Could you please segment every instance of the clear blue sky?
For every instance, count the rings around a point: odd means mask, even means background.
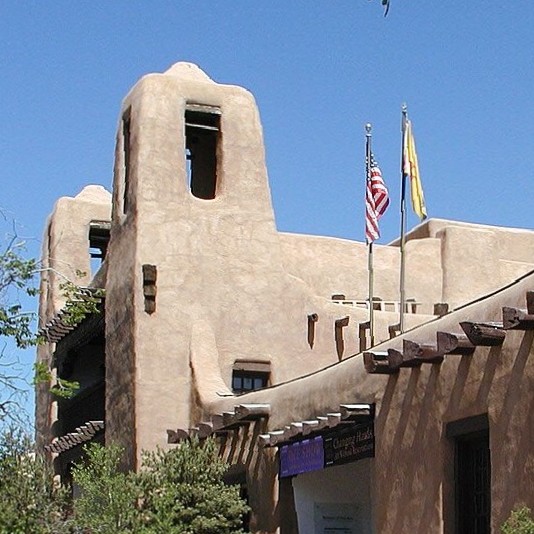
[[[381,222],[383,244],[397,236],[399,225],[400,106],[406,101],[413,122],[429,216],[491,224],[532,228],[534,161],[534,59],[534,3],[527,0],[493,0],[489,2],[393,0],[387,19],[378,0],[339,0],[335,2],[231,0],[75,2],[68,0],[50,2],[6,0],[0,3],[1,207],[13,214],[31,241],[30,250],[37,255],[45,219],[59,195],[75,195],[89,182],[111,187],[115,130],[122,97],[144,73],[165,71],[172,63],[185,60],[198,64],[216,81],[245,86],[255,94],[263,122],[269,173],[277,224],[280,230],[362,240],[364,235],[364,123],[372,122],[374,147],[393,201]],[[418,222],[410,211],[409,227]]]

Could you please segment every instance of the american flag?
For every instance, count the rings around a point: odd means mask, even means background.
[[[366,186],[366,240],[368,244],[378,239],[380,236],[378,221],[385,212],[389,204],[389,198],[388,191],[383,180],[381,172],[372,154],[369,171],[369,175]]]

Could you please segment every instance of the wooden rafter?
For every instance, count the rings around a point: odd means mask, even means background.
[[[479,322],[481,323],[467,322],[460,322],[460,325],[473,345],[478,346],[498,346],[503,344],[506,335],[502,323],[492,322]]]
[[[443,353],[439,352],[437,345],[427,344],[422,344],[408,340],[403,340],[403,357],[409,360],[413,359],[421,361],[422,363],[439,364],[443,362],[444,358]]]
[[[465,334],[444,332],[438,331],[437,334],[437,341],[438,351],[444,354],[463,355],[471,355],[475,350],[475,346]]]

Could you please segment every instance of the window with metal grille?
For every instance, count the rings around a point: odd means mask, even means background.
[[[448,427],[447,434],[454,439],[455,453],[455,508],[456,524],[455,533],[460,534],[489,534],[491,529],[491,461],[489,443],[488,417],[484,415],[451,423]]]

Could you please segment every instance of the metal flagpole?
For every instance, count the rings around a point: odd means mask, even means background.
[[[404,170],[404,157],[405,141],[407,117],[407,106],[404,102],[402,106],[401,130],[402,134],[401,159],[401,207],[400,252],[401,255],[400,260],[400,318],[399,322],[400,332],[404,332],[404,318],[406,298],[405,295],[405,244],[406,222],[406,176]]]
[[[373,241],[368,242],[368,281],[369,285],[368,290],[369,314],[370,342],[370,346],[374,347],[374,323],[373,290],[374,280],[373,257]],[[366,134],[366,195],[368,185],[371,178],[371,131],[372,127],[370,123],[365,124]]]

